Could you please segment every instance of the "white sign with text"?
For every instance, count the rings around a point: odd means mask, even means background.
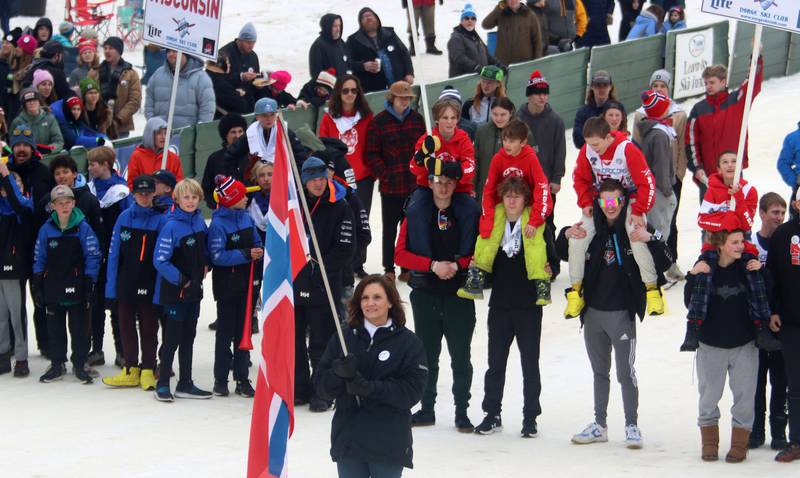
[[[675,72],[673,82],[673,98],[680,99],[703,94],[705,90],[702,74],[703,70],[713,62],[714,33],[713,27],[705,30],[676,34],[675,43]]]
[[[766,26],[796,33],[800,33],[800,0],[703,0],[702,7],[703,12],[727,17],[751,23],[757,23]]]
[[[216,61],[218,47],[222,5],[222,0],[146,0],[145,4],[144,25],[144,42],[156,44],[169,49],[178,50],[191,55],[210,60]]]

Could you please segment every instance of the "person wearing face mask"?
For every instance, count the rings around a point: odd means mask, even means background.
[[[320,28],[319,36],[312,44],[308,52],[309,71],[311,78],[315,78],[323,71],[333,68],[338,79],[351,72],[348,66],[349,48],[342,38],[343,28],[343,21],[340,15],[332,13],[327,13],[321,17],[319,24]]]
[[[587,119],[592,117],[601,115],[603,106],[608,100],[617,100],[614,86],[610,74],[604,70],[599,70],[593,73],[590,84],[585,103],[576,113],[573,126],[572,135],[573,142],[576,148],[580,148],[585,144],[585,140],[583,136],[583,126]]]
[[[485,65],[493,65],[500,66],[499,61],[492,55],[476,30],[477,14],[472,4],[467,3],[461,11],[459,25],[455,27],[447,44],[449,67],[448,76],[452,78],[461,75],[480,72]]]

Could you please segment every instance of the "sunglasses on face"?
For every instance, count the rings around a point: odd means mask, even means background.
[[[341,92],[342,92],[343,95],[351,94],[353,95],[357,95],[358,93],[358,89],[356,88],[342,88]]]
[[[598,201],[601,208],[605,210],[606,209],[616,208],[620,206],[623,202],[624,198],[620,197],[615,197],[617,198],[605,199],[599,198]]]
[[[475,17],[464,17],[463,20],[470,21],[475,21],[478,19]]]

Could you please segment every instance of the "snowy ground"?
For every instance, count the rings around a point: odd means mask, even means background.
[[[452,424],[451,376],[446,352],[442,354],[436,427],[414,430],[415,470],[406,472],[406,477],[523,476],[532,472],[545,476],[673,476],[679,472],[686,476],[751,476],[761,472],[774,476],[797,476],[797,466],[774,464],[772,451],[765,448],[752,452],[744,465],[708,464],[699,461],[699,435],[696,425],[697,384],[693,372],[693,355],[677,352],[683,337],[685,311],[679,286],[666,293],[670,313],[640,324],[637,370],[640,387],[640,422],[646,447],[638,452],[625,449],[622,443],[624,425],[619,389],[613,383],[609,409],[610,443],[579,447],[569,443],[570,436],[592,420],[592,377],[577,321],[563,320],[564,299],[560,292],[568,285],[564,274],[554,283],[554,303],[545,309],[541,357],[543,415],[538,419],[540,436],[531,440],[520,439],[522,396],[518,353],[512,349],[506,385],[504,432],[488,437],[458,434]],[[0,421],[6,431],[0,452],[1,476],[30,477],[154,477],[163,475],[209,477],[244,476],[252,402],[239,397],[161,404],[140,390],[110,390],[99,384],[81,386],[72,377],[47,386],[36,381],[47,365],[31,346],[31,378],[0,377]],[[783,137],[797,126],[797,114],[785,105],[800,104],[799,76],[768,81],[753,107],[750,142],[751,167],[745,174],[761,193],[771,191],[788,194],[774,167]],[[299,16],[287,8],[298,3],[280,0],[259,9],[237,0],[235,9],[226,3],[226,13],[232,20],[223,24],[223,34],[234,35],[240,22],[232,17],[257,20],[263,28],[292,22],[292,28],[306,32],[292,39],[273,36],[282,59],[293,59],[297,73],[305,70],[306,39],[315,34],[317,17],[327,9],[326,3],[316,0],[303,3],[306,15]],[[288,454],[291,477],[331,477],[337,475],[328,455],[331,414],[314,414],[299,408]],[[195,348],[194,376],[199,386],[211,389],[214,335],[205,326],[216,316],[210,296],[204,300]],[[688,270],[699,247],[696,220],[696,188],[686,179],[683,205],[679,213],[681,269]],[[473,341],[474,375],[470,416],[476,424],[480,421],[483,378],[486,368],[486,301],[478,304],[478,324]],[[380,272],[380,201],[376,198],[372,215],[374,241],[369,250],[368,272]],[[578,216],[573,189],[565,186],[555,212],[559,226],[568,224]],[[344,14],[346,32],[352,32],[359,1],[337,2],[336,10]],[[727,452],[730,398],[728,394],[722,399],[722,453]],[[399,1],[380,8],[385,24],[400,17]],[[446,2],[444,11],[454,19],[461,3]],[[482,0],[474,2],[482,16],[493,2]],[[571,171],[577,152],[569,146],[567,170]],[[105,347],[108,360],[113,349],[109,328]],[[118,372],[113,366],[98,367],[104,376]],[[441,12],[439,32],[452,23]],[[60,7],[50,6],[54,18],[60,18]],[[260,53],[270,55],[262,36]],[[409,289],[401,283],[401,293],[407,301]],[[446,71],[440,63],[431,74]],[[289,44],[297,46],[293,53],[287,50]],[[254,13],[258,10],[283,13]]]

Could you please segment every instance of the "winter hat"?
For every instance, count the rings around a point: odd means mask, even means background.
[[[612,83],[611,75],[607,71],[603,70],[599,70],[594,72],[591,79],[591,86],[604,85],[611,85]]]
[[[44,69],[38,69],[34,71],[32,85],[35,89],[40,84],[45,81],[49,81],[54,84],[54,80],[52,74],[48,71]]]
[[[29,87],[24,89],[20,92],[20,100],[24,105],[27,101],[36,100],[41,102],[40,96],[37,90],[33,87]]]
[[[337,74],[335,68],[330,68],[326,70],[320,71],[317,78],[316,83],[325,87],[331,92],[334,88],[335,84],[337,80]]]
[[[460,15],[460,20],[462,20],[466,17],[470,17],[477,18],[477,15],[474,8],[472,4],[468,3],[463,7],[463,8]]]
[[[71,187],[64,185],[56,185],[51,191],[50,196],[51,200],[50,203],[54,202],[58,199],[64,198],[75,199],[75,197]]]
[[[58,29],[60,34],[66,37],[70,37],[75,31],[75,27],[71,22],[67,21],[62,21],[59,25]]]
[[[652,88],[653,83],[656,81],[660,81],[666,84],[668,88],[672,88],[672,77],[668,70],[660,69],[653,72],[650,78],[649,85]]]
[[[31,146],[35,151],[36,147],[36,141],[35,136],[30,126],[26,124],[21,124],[16,127],[10,132],[10,146],[13,148],[16,144],[25,143]]]
[[[174,189],[177,183],[177,180],[174,174],[170,171],[165,169],[161,169],[152,174],[153,179],[157,182],[161,183],[168,186],[172,189]]]
[[[96,80],[90,77],[86,77],[80,81],[79,85],[81,94],[81,96],[85,96],[88,91],[94,90],[101,91],[99,84]]]
[[[236,39],[247,41],[253,41],[253,42],[257,41],[257,32],[255,27],[252,22],[247,22],[241,29]]]
[[[230,176],[216,175],[215,180],[217,199],[218,203],[223,207],[230,208],[246,197],[246,188],[243,183]]]
[[[37,41],[33,35],[27,34],[23,34],[17,41],[17,45],[25,54],[29,55],[33,55],[38,45]]]
[[[54,57],[58,54],[64,54],[64,48],[62,44],[56,40],[50,40],[45,43],[41,49],[40,54],[42,58],[50,59]]]
[[[79,55],[86,51],[97,51],[97,43],[93,40],[88,40],[84,39],[78,43],[78,49]]]
[[[86,40],[94,40],[97,44],[98,40],[98,35],[96,30],[90,27],[86,27],[81,30],[80,34],[80,38]]]
[[[81,107],[82,110],[83,108],[83,104],[82,100],[78,97],[77,96],[73,96],[66,99],[65,102],[68,108],[70,109],[77,105]]]
[[[235,127],[240,127],[244,130],[248,129],[247,128],[247,123],[245,119],[241,115],[234,113],[229,113],[224,116],[219,120],[218,129],[221,139],[225,140],[228,132]]]
[[[312,156],[302,163],[301,178],[303,185],[314,179],[321,178],[327,178],[327,165],[319,158]]]
[[[549,84],[546,79],[542,76],[540,71],[537,69],[532,72],[529,79],[526,89],[526,96],[537,94],[549,94]]]
[[[458,181],[463,177],[463,171],[460,162],[453,160],[443,160],[437,157],[430,157],[426,162],[426,166],[430,178],[435,179],[439,177],[446,177]]]
[[[642,92],[641,94],[642,104],[645,112],[648,118],[655,119],[662,118],[669,109],[671,102],[669,98],[660,93],[650,90]]]
[[[155,192],[155,181],[153,177],[149,175],[139,175],[133,180],[133,184],[132,193],[140,193]]]
[[[268,83],[272,85],[276,90],[281,91],[285,90],[288,85],[291,81],[292,77],[288,71],[280,70],[279,71],[275,71],[270,74],[270,79]]]
[[[254,112],[255,115],[270,113],[277,113],[278,109],[277,102],[271,98],[265,97],[261,98],[256,102]]]
[[[4,40],[10,43],[16,47],[19,39],[22,35],[22,30],[20,27],[16,27],[9,32],[4,38]]]
[[[497,81],[503,81],[504,75],[503,70],[496,66],[492,65],[487,65],[482,68],[480,72],[480,78]]]
[[[449,100],[458,102],[460,104],[462,103],[462,99],[459,91],[451,85],[446,85],[440,94],[437,100]]]
[[[118,51],[121,56],[124,52],[124,44],[120,37],[112,36],[107,38],[103,44],[103,47],[108,46]]]

